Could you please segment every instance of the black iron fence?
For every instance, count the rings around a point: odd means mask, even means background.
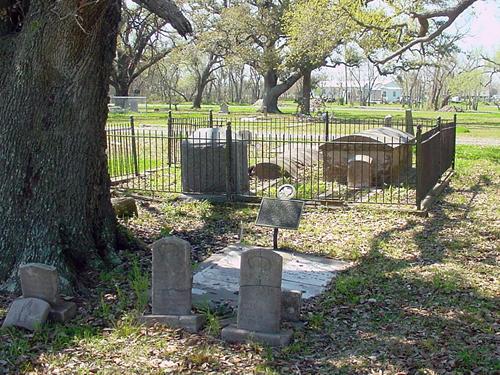
[[[440,120],[414,120],[410,123],[404,120],[349,120],[333,118],[327,114],[317,118],[252,116],[236,118],[215,118],[210,112],[207,116],[175,117],[170,114],[165,124],[135,124],[132,117],[128,124],[110,124],[107,129],[108,145],[108,167],[113,184],[121,189],[224,197],[231,200],[252,200],[277,195],[277,187],[283,184],[291,184],[296,188],[297,198],[317,202],[354,202],[417,206],[448,168],[452,168],[455,151],[455,123],[441,124]],[[414,138],[413,126],[418,129]]]
[[[430,193],[442,179],[446,177],[446,172],[454,169],[455,157],[456,135],[456,115],[453,121],[446,123],[442,123],[441,118],[438,118],[436,127],[425,132],[420,128],[417,129],[416,146],[417,171],[416,190],[416,204],[418,209],[422,209],[422,202]]]

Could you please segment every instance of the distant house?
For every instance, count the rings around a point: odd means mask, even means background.
[[[389,80],[387,81],[383,81],[376,83],[371,93],[370,97],[370,101],[374,102],[389,103],[399,103],[403,95],[403,91],[400,85],[394,80]]]
[[[316,94],[328,99],[341,98],[345,98],[347,94],[347,101],[360,101],[360,91],[359,87],[349,82],[346,87],[345,82],[340,82],[333,80],[325,80],[319,82]],[[395,80],[379,78],[376,82],[370,93],[370,102],[375,103],[393,103],[400,102],[403,95],[403,91],[400,85]],[[368,94],[368,84],[365,84],[362,90],[364,98],[367,100]]]

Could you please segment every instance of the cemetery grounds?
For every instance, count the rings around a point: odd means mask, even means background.
[[[496,146],[458,145],[455,175],[426,218],[409,213],[373,208],[334,209],[322,207],[307,207],[299,231],[280,231],[280,245],[288,249],[352,262],[352,267],[338,276],[323,295],[306,303],[302,316],[304,326],[296,328],[292,344],[284,349],[271,349],[258,345],[229,345],[220,340],[221,318],[227,317],[228,311],[211,311],[200,305],[197,311],[206,315],[208,324],[199,335],[166,328],[144,328],[135,321],[147,306],[151,269],[151,255],[140,246],[144,242],[149,244],[166,235],[175,235],[189,241],[195,250],[193,270],[199,261],[237,241],[241,224],[244,229],[243,243],[271,246],[271,230],[254,226],[258,207],[249,205],[217,205],[203,201],[185,202],[172,195],[139,198],[139,217],[121,221],[122,231],[137,244],[120,251],[121,265],[109,270],[96,270],[86,276],[85,291],[73,298],[79,308],[77,318],[66,324],[49,324],[31,333],[14,329],[0,330],[0,372],[25,373],[115,373],[340,374],[377,373],[400,374],[491,374],[500,372],[499,327],[500,295],[498,253],[500,246],[500,148]],[[499,115],[486,127],[470,128],[470,132],[482,132],[481,138],[498,139]],[[0,295],[0,319],[4,318],[14,295]]]

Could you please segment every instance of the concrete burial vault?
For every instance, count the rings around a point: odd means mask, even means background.
[[[214,306],[226,304],[236,308],[238,300],[241,254],[245,251],[257,247],[246,245],[238,244],[226,247],[221,253],[215,254],[200,264],[194,276],[192,294],[193,302],[198,305],[208,304]],[[323,292],[332,279],[340,272],[350,267],[350,263],[315,256],[279,251],[275,251],[283,257],[282,289],[302,291],[302,297],[306,299],[316,296]]]

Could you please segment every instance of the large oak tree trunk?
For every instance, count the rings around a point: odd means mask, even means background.
[[[5,20],[0,19],[0,234],[0,283],[3,290],[16,290],[18,264],[26,262],[39,262],[55,265],[69,287],[75,280],[73,275],[87,266],[94,266],[112,258],[116,239],[115,219],[110,201],[110,181],[107,171],[105,125],[107,114],[107,94],[120,14],[120,2],[116,0],[102,0],[86,7],[79,7],[79,1],[52,1],[32,0],[20,31],[5,34]]]
[[[310,114],[310,101],[312,89],[312,83],[311,78],[312,74],[312,70],[308,69],[304,69],[303,72],[302,98],[301,111],[302,114]]]
[[[268,70],[264,76],[264,90],[263,95],[262,112],[266,111],[270,113],[280,113],[278,106],[278,101],[279,95],[272,91],[276,87],[278,80],[278,76],[274,70]]]
[[[281,113],[278,107],[278,100],[280,96],[293,86],[293,84],[301,78],[301,74],[297,73],[292,75],[287,79],[279,84],[278,81],[278,75],[274,69],[269,69],[264,75],[264,84],[263,101],[261,111],[266,111],[270,113]]]

